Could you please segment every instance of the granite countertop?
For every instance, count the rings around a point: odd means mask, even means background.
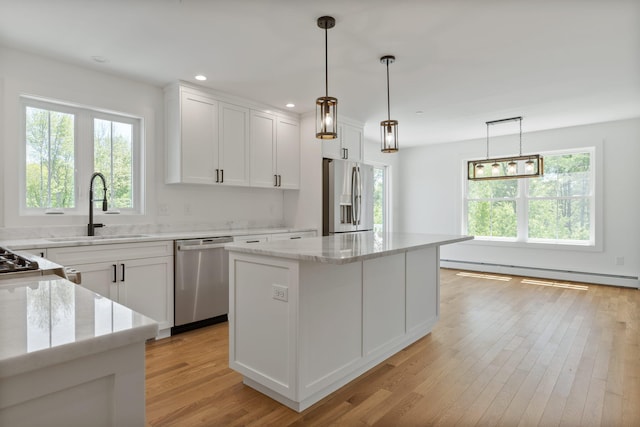
[[[344,264],[357,261],[375,258],[428,247],[455,243],[473,239],[474,236],[406,233],[386,233],[360,232],[294,240],[273,241],[262,243],[230,243],[225,246],[228,251],[307,261],[336,264]]]
[[[112,235],[98,231],[96,236],[80,236],[46,237],[31,238],[4,240],[0,240],[0,246],[10,248],[11,250],[32,249],[38,249],[56,247],[111,244],[120,243],[129,243],[184,239],[195,238],[203,238],[225,236],[239,236],[263,234],[272,234],[297,232],[316,231],[316,229],[304,228],[259,228],[255,229],[242,229],[186,231],[182,231],[159,233],[132,233]]]
[[[0,280],[0,378],[38,369],[156,337],[158,325],[155,321],[128,308],[57,276],[37,276],[28,278]]]

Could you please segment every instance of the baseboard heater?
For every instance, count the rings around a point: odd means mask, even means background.
[[[640,289],[640,284],[637,276],[618,275],[554,269],[501,264],[445,259],[441,259],[441,266],[447,268],[453,268],[479,270],[484,272],[501,273],[505,273],[524,276],[528,275],[559,280],[566,280],[591,283],[629,287]]]

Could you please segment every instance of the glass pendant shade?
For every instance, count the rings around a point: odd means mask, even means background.
[[[381,151],[385,153],[392,153],[398,151],[398,121],[394,120],[385,120],[380,123],[381,127],[381,140],[382,142]]]
[[[492,166],[492,176],[498,176],[500,173],[500,165],[497,163],[493,163]]]
[[[337,139],[337,99],[333,97],[326,97],[321,97],[316,100],[316,138],[321,139]]]

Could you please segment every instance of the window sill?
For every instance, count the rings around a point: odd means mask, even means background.
[[[485,239],[478,237],[471,241],[459,242],[462,244],[476,246],[490,246],[506,248],[521,248],[541,250],[554,250],[567,251],[590,252],[603,252],[602,245],[591,243],[579,243],[573,244],[550,242],[525,242],[509,240],[505,240]]]

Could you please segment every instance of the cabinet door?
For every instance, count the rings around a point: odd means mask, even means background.
[[[216,170],[218,166],[218,128],[217,101],[187,92],[183,92],[181,98],[181,155],[182,159],[181,168],[182,182],[186,183],[209,184],[216,183]]]
[[[74,265],[70,265],[66,266],[78,270],[81,274],[81,281],[80,285],[107,298],[118,301],[117,272],[116,273],[117,263],[115,262],[102,262]]]
[[[161,330],[173,327],[173,257],[158,257],[150,258],[120,261],[117,269],[118,287],[118,302],[158,322]]]
[[[220,180],[222,184],[231,185],[249,185],[249,109],[225,103],[219,103],[219,158]]]
[[[290,119],[278,118],[277,126],[276,163],[276,170],[279,177],[279,186],[284,189],[299,189],[300,185],[300,131],[298,122]]]
[[[345,124],[340,127],[340,136],[342,148],[347,150],[345,156],[341,157],[353,161],[362,161],[362,144],[363,132],[361,128],[346,124]]]
[[[265,187],[275,187],[275,159],[274,155],[276,131],[276,118],[274,115],[262,112],[252,111],[251,118],[250,175],[250,181],[252,186]]]
[[[338,159],[342,159],[342,152],[340,138],[340,133],[336,139],[322,140],[322,154],[324,158]]]

